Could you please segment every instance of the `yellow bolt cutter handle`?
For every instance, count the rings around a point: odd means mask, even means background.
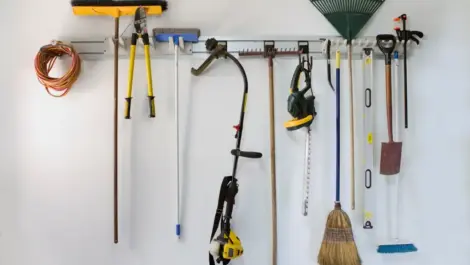
[[[144,45],[144,51],[146,67],[147,77],[148,90],[148,94],[150,113],[150,117],[153,118],[156,116],[154,97],[153,86],[152,74],[151,65],[150,54],[149,43],[150,45],[149,37],[148,33],[144,33],[142,36],[143,41]]]
[[[138,34],[134,33],[132,35],[130,50],[130,58],[128,74],[128,84],[126,101],[125,106],[125,119],[130,119],[131,104],[132,96],[133,83],[134,69],[135,61],[136,47],[138,36]]]

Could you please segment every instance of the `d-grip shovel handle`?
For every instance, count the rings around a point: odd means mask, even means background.
[[[233,149],[231,152],[232,155],[242,157],[248,158],[257,159],[262,157],[262,153],[256,152],[240,151],[242,150]]]
[[[385,61],[386,65],[391,65],[392,55],[395,49],[396,45],[396,39],[394,35],[390,34],[379,34],[381,35],[377,35],[376,40],[377,40],[377,44],[380,50],[381,50],[385,57]],[[389,43],[391,42],[392,44]]]

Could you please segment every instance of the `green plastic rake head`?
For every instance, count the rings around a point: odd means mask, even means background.
[[[310,0],[312,3],[328,20],[344,38],[350,41],[355,38],[375,12],[376,12],[385,0]]]

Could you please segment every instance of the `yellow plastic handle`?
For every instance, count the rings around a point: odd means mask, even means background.
[[[336,68],[339,69],[340,67],[341,58],[341,54],[339,50],[337,51],[336,52]]]

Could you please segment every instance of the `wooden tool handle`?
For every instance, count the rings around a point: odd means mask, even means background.
[[[114,183],[113,187],[114,191],[113,197],[114,205],[114,242],[116,245],[119,241],[118,217],[118,102],[119,76],[118,59],[119,45],[118,41],[119,37],[119,17],[115,18],[114,53],[114,135],[113,133],[114,139]]]
[[[392,112],[392,94],[391,69],[391,65],[387,63],[386,68],[386,100],[387,114],[387,118],[388,132],[389,142],[393,142],[393,135]]]
[[[269,62],[268,60],[269,68],[269,84],[270,118],[270,140],[271,152],[270,156],[271,164],[271,181],[272,203],[272,260],[272,265],[277,265],[277,209],[276,176],[276,164],[275,157],[276,159],[275,150],[275,121],[274,98],[274,78],[273,61],[273,57],[269,55]]]
[[[350,103],[350,137],[351,147],[350,151],[351,169],[350,178],[351,205],[351,209],[355,211],[355,145],[354,140],[355,142],[354,119],[354,96],[353,81],[352,58],[352,46],[351,43],[348,47],[348,61],[349,71]]]

